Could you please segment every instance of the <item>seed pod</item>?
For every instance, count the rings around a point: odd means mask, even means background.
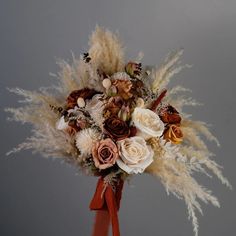
[[[85,100],[83,98],[79,97],[77,100],[77,103],[78,107],[82,108],[85,107]]]

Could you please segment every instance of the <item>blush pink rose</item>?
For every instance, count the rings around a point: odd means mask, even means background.
[[[102,140],[95,143],[92,149],[92,154],[95,166],[99,169],[105,169],[110,167],[113,166],[118,158],[119,154],[118,153],[118,149],[115,143],[109,138]]]

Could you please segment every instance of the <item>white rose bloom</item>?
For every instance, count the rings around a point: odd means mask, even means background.
[[[133,114],[132,112],[132,120],[134,124],[138,131],[136,135],[138,136],[142,136],[144,139],[148,139],[152,137],[159,137],[163,134],[164,128],[164,124],[160,119],[158,115],[154,112],[148,109],[137,107],[134,110]]]
[[[80,151],[82,155],[90,155],[92,152],[92,147],[95,141],[96,143],[101,137],[100,133],[95,130],[91,128],[86,128],[88,129],[84,129],[77,133],[75,138],[76,146]]]
[[[119,149],[119,153],[120,157],[117,161],[117,165],[123,170],[129,174],[135,174],[142,173],[152,162],[154,153],[151,147],[147,145],[145,140],[141,137],[136,136],[129,138],[124,139],[118,142],[117,142]]]

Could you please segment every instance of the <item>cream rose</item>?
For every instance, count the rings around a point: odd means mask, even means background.
[[[116,143],[118,144],[120,158],[116,161],[118,166],[123,170],[129,174],[133,174],[142,173],[152,162],[154,153],[151,147],[147,145],[145,140],[141,137],[135,136],[133,137],[124,139]]]
[[[138,131],[136,135],[141,136],[145,139],[147,139],[153,137],[159,137],[163,134],[164,128],[164,124],[160,119],[158,115],[152,111],[148,109],[137,107],[134,110],[133,114],[132,112],[132,120],[134,124]]]

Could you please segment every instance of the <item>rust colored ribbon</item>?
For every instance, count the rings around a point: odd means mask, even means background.
[[[93,232],[92,236],[107,236],[109,231],[109,225],[111,220],[112,226],[112,228],[113,236],[120,236],[119,226],[118,213],[117,213],[119,209],[120,205],[121,195],[122,197],[123,181],[119,180],[113,187],[109,184],[105,184],[102,176],[98,181],[96,191],[90,204],[90,209],[93,210],[97,210]]]

